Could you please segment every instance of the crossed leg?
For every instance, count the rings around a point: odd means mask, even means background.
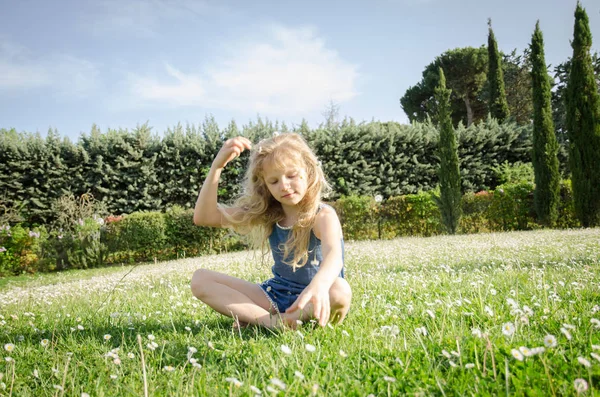
[[[297,318],[304,321],[311,317],[312,311],[306,308],[302,314],[282,315],[275,315],[271,304],[258,284],[206,269],[199,269],[192,275],[191,286],[192,292],[196,297],[221,314],[232,317],[241,323],[257,324],[269,328],[278,328],[284,326],[295,328]],[[350,308],[351,292],[350,287],[344,279],[337,278],[330,290],[331,318],[332,322],[341,322]]]

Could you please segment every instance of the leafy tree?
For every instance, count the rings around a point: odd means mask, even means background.
[[[592,60],[590,53],[592,38],[587,14],[579,2],[575,12],[574,38],[572,42],[573,52],[566,96],[567,102],[566,124],[569,140],[569,159],[572,176],[572,180],[575,208],[576,213],[582,225],[587,227],[600,225],[600,99],[596,82],[594,78]]]
[[[509,112],[504,85],[504,79],[501,58],[493,30],[491,24],[491,18],[488,22],[489,29],[488,38],[488,80],[490,92],[489,109],[491,115],[502,123],[509,117]]]
[[[543,35],[540,29],[538,20],[533,34],[531,43],[532,77],[534,113],[532,163],[533,161],[535,179],[534,204],[540,223],[549,226],[553,226],[558,218],[558,208],[560,200],[560,177],[558,167],[558,145],[555,134],[552,120],[551,97],[551,91],[550,82],[545,61]]]
[[[503,70],[507,103],[510,115],[515,120],[518,125],[526,125],[531,123],[533,119],[533,104],[531,94],[532,87],[531,74],[531,64],[530,59],[529,50],[527,47],[521,55],[517,54],[516,49],[510,53],[503,56]]]
[[[425,68],[422,79],[417,85],[410,87],[400,101],[402,107],[411,121],[426,121],[428,116],[436,114],[434,92],[439,83],[439,67],[445,71],[448,88],[452,90],[451,101],[451,110],[454,126],[461,122],[468,126],[477,121],[485,119],[487,112],[487,107],[480,95],[487,78],[488,54],[484,46],[477,48],[470,47],[458,48],[444,52]]]
[[[451,91],[446,88],[444,72],[441,68],[439,72],[440,77],[440,81],[438,86],[435,91],[435,95],[437,103],[437,119],[439,134],[438,149],[438,153],[440,160],[440,165],[438,169],[438,175],[440,186],[440,196],[434,196],[436,203],[439,207],[442,218],[442,222],[449,233],[455,234],[457,229],[461,214],[461,185],[458,152],[456,135],[453,128],[450,111],[450,99]]]

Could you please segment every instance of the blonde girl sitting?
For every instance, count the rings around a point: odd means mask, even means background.
[[[253,149],[249,139],[238,137],[227,140],[216,156],[198,197],[194,212],[194,223],[201,226],[230,227],[249,236],[256,246],[262,248],[264,253],[268,242],[274,259],[273,278],[258,284],[205,269],[196,270],[191,281],[191,288],[194,295],[219,313],[233,317],[237,324],[255,324],[271,328],[296,327],[297,322],[315,318],[322,327],[329,322],[341,322],[349,310],[351,298],[350,286],[343,277],[344,244],[340,222],[333,208],[321,202],[321,193],[328,187],[318,160],[301,136],[290,132],[261,141]],[[223,167],[246,150],[251,150],[242,195],[231,208],[217,203],[218,184]]]

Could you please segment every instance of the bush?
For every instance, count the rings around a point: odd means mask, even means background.
[[[335,202],[334,206],[338,214],[342,226],[345,240],[361,240],[376,239],[378,236],[377,231],[376,204],[373,197],[365,196],[344,196]]]
[[[560,198],[558,212],[559,213],[556,225],[557,228],[569,228],[582,227],[575,213],[574,201],[572,189],[571,180],[564,180],[560,182]]]
[[[42,247],[47,237],[46,229],[42,227],[30,230],[19,225],[12,227],[3,224],[0,228],[0,276],[15,275],[26,273],[34,273],[39,259]]]
[[[468,193],[463,196],[462,203],[462,208],[463,214],[460,220],[459,229],[461,233],[472,233],[487,232],[491,231],[491,226],[489,220],[486,215],[489,208],[493,200],[493,194],[485,190],[475,193]]]
[[[535,213],[533,205],[533,184],[529,182],[524,182],[516,184],[507,184],[499,186],[493,193],[493,199],[487,211],[487,217],[495,230],[501,230],[505,231],[512,230],[529,230],[537,227],[535,220]]]
[[[163,249],[167,240],[165,235],[166,227],[165,219],[163,214],[159,212],[147,212],[137,212],[124,216],[122,220],[113,224],[119,237],[116,245],[117,251],[129,251],[134,257],[130,259],[138,260],[150,260],[156,257],[160,250]]]
[[[432,192],[420,192],[422,193],[393,197],[385,201],[381,209],[382,237],[391,238],[399,236],[429,236],[442,233],[443,228],[439,209],[434,201]]]

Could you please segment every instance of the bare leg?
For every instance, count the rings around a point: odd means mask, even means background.
[[[352,294],[350,286],[346,280],[338,277],[331,287],[329,291],[331,310],[330,322],[335,324],[340,323],[343,321],[350,307]],[[285,323],[294,328],[297,320],[306,321],[313,318],[313,308],[311,302],[305,306],[303,311],[298,310],[290,314],[282,314],[281,316]]]
[[[271,313],[271,304],[260,287],[256,284],[220,273],[204,269],[198,269],[192,277],[191,284],[192,292],[196,297],[221,314],[232,317],[241,323],[257,324],[270,328],[277,327],[281,325],[276,316]]]

